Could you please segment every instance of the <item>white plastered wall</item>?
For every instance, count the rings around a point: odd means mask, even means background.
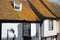
[[[43,24],[44,22],[44,27],[42,28],[43,30],[42,31],[42,35],[43,33],[42,37],[45,37],[57,35],[57,31],[58,33],[57,28],[58,30],[57,25],[57,21],[55,20],[53,20],[53,30],[49,30],[49,19],[45,20],[44,20]]]
[[[21,40],[19,39],[23,40],[22,35],[22,24],[20,23],[2,23],[2,31],[1,40],[7,40],[7,29],[10,30],[11,28],[16,32],[13,34],[12,32],[8,31],[8,40],[12,40],[12,39],[14,35],[15,33],[16,37],[16,40]]]

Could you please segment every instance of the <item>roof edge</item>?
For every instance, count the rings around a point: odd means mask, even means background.
[[[41,23],[41,21],[33,21],[21,20],[8,20],[0,19],[0,23]]]

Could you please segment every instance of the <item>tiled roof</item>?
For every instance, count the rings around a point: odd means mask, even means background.
[[[45,8],[45,6],[39,0],[29,0],[31,3],[35,7],[35,9],[37,9],[37,12],[38,14],[36,15],[36,13],[32,9],[28,1],[27,0],[12,0],[12,1],[21,2],[22,3],[22,11],[16,11],[16,10],[14,10],[14,8],[12,7],[11,2],[10,2],[11,0],[2,0],[0,1],[0,19],[4,19],[4,20],[26,20],[26,21],[41,21],[42,19],[40,19],[43,16],[45,18],[45,17],[48,17],[48,18],[57,18],[50,11]],[[42,16],[39,16],[41,14]],[[39,12],[39,13],[38,12]],[[38,15],[38,16],[37,15]]]
[[[54,2],[50,2],[47,0],[43,0],[43,1],[52,12],[59,18],[60,18],[60,5],[58,5],[58,4]]]
[[[45,17],[56,18],[51,12],[47,10],[45,6],[38,0],[29,0],[31,3],[40,13],[42,15]]]
[[[18,0],[14,0],[17,2],[20,2],[18,1],[22,2],[23,5],[21,6],[23,7],[22,10],[23,11],[18,11],[14,10],[14,9],[11,4],[10,1],[11,0],[1,0],[0,3],[0,19],[11,20],[21,20],[32,21],[36,21],[36,20],[40,21],[40,20],[31,9],[29,6],[28,4],[27,6],[28,3],[21,0],[22,1]]]

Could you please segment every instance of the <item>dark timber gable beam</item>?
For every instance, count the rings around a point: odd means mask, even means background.
[[[38,17],[40,19],[41,19],[42,21],[46,18],[41,14],[40,13],[33,5],[29,0],[27,0],[31,8],[35,13]]]

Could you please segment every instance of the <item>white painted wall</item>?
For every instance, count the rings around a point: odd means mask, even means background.
[[[56,38],[53,38],[53,40],[56,40]]]
[[[47,37],[46,40],[51,40],[51,37]]]
[[[54,37],[47,37],[46,40],[56,40],[56,37],[52,36]]]
[[[36,23],[31,23],[31,37],[35,36],[36,34]]]
[[[57,21],[55,20],[53,20],[53,30],[49,30],[49,20],[47,19],[48,20],[44,20],[43,24],[44,22],[44,27],[42,29],[44,29],[44,31],[42,30],[42,37],[46,37],[50,36],[57,35]]]
[[[31,37],[32,37],[32,40],[41,40],[41,33],[40,33],[40,23],[32,23],[32,25],[31,25]],[[37,32],[37,35],[36,35]],[[33,25],[35,25],[33,26]],[[34,27],[35,26],[35,27]]]
[[[16,40],[23,40],[22,34],[23,36],[22,31],[22,23],[2,23],[2,31],[1,40],[7,40],[7,29],[9,29],[10,31],[11,28],[15,30]],[[32,40],[41,40],[40,31],[40,23],[31,23],[31,34]],[[9,33],[8,31],[9,35],[8,39],[11,40],[12,40],[13,36],[13,33],[9,31]],[[36,32],[38,32],[38,37],[36,37]]]
[[[57,32],[60,33],[60,25],[59,27],[60,23],[59,25],[60,22],[58,20],[57,23]]]
[[[7,29],[9,29],[10,31],[11,28],[15,30],[16,40],[18,39],[18,40],[22,39],[20,40],[24,40],[22,38],[22,27],[21,23],[2,23],[2,32],[1,39],[3,40],[7,40]],[[9,32],[8,36],[9,35],[8,39],[11,40],[12,40],[13,36],[13,33],[9,31],[8,34]],[[19,25],[20,25],[20,26],[19,27]]]

